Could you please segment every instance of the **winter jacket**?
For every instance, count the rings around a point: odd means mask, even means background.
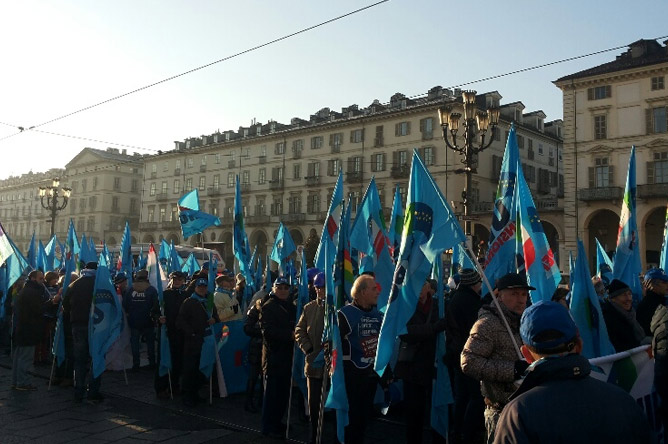
[[[655,362],[655,373],[654,380],[657,391],[662,398],[664,403],[668,402],[668,307],[660,305],[656,310],[651,322],[651,331],[653,335],[652,345]]]
[[[152,327],[154,324],[152,317],[152,312],[157,303],[158,296],[157,291],[154,287],[150,285],[148,281],[135,281],[132,286],[132,290],[125,293],[123,297],[123,308],[127,315],[128,325],[134,329],[140,329]]]
[[[609,338],[613,346],[617,352],[622,352],[640,346],[641,342],[635,337],[633,325],[613,306],[614,302],[607,300],[601,304],[601,310],[606,326]]]
[[[205,302],[201,302],[194,296],[186,299],[181,306],[176,323],[177,327],[183,332],[184,338],[184,355],[193,356],[198,356],[201,352],[205,331],[208,326],[209,315],[205,306]]]
[[[236,297],[234,291],[227,292],[225,291],[216,291],[214,294],[214,303],[219,319],[223,322],[242,319],[243,315],[241,312],[241,307],[239,306],[239,302]]]
[[[44,323],[43,312],[45,304],[43,299],[45,288],[42,284],[32,280],[28,280],[24,287],[15,300],[15,344],[18,346],[34,346],[40,343],[43,333],[43,325]]]
[[[648,289],[645,294],[645,295],[636,308],[636,319],[643,328],[646,336],[652,336],[650,326],[652,318],[656,310],[659,306],[664,304],[666,299],[664,295],[659,294]]]
[[[182,304],[187,298],[184,290],[169,288],[163,292],[164,314],[166,321],[167,331],[169,336],[178,334],[178,329],[176,325],[177,318]]]
[[[324,327],[324,304],[315,300],[308,303],[304,306],[302,314],[295,329],[295,339],[305,356],[304,374],[308,377],[322,378],[324,371],[323,367],[314,367],[313,362],[322,349],[322,338]]]
[[[472,328],[478,318],[478,313],[481,307],[482,303],[480,296],[470,286],[460,285],[456,291],[452,294],[446,313],[446,347],[448,359],[452,359],[452,363],[459,366],[460,356]]]
[[[484,305],[480,310],[478,319],[475,323],[465,344],[461,356],[461,369],[464,374],[481,381],[481,393],[493,403],[501,405],[505,404],[510,396],[516,390],[515,379],[515,363],[519,358],[518,353],[501,318],[495,305]],[[505,316],[518,346],[522,344],[519,333],[520,315],[510,310],[500,303]]]
[[[278,373],[289,372],[291,368],[294,343],[294,332],[296,313],[296,307],[289,299],[285,300],[279,299],[271,292],[268,300],[262,305],[259,320],[263,335],[263,350],[262,359],[263,371],[267,374],[274,372]]]
[[[419,303],[415,312],[406,325],[407,333],[400,336],[401,341],[396,365],[394,369],[394,378],[403,379],[418,385],[431,387],[434,374],[434,366],[437,334],[443,334],[443,330],[436,332],[435,325],[439,321],[438,310],[438,304],[436,299],[431,299],[427,313]]]
[[[565,356],[543,359],[532,365],[518,390],[512,396],[502,412],[496,427],[494,443],[639,443],[651,443],[649,425],[642,411],[631,396],[620,388],[610,383],[597,380],[589,376],[591,368],[587,359],[576,353]]]
[[[95,270],[82,270],[82,276],[70,284],[63,299],[63,308],[65,316],[69,316],[69,319],[72,326],[88,326],[95,281]]]
[[[253,301],[250,305],[244,325],[244,333],[250,337],[248,356],[249,365],[261,365],[262,359],[263,338],[259,320],[263,299],[260,298]]]

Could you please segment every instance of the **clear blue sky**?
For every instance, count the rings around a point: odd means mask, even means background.
[[[489,76],[622,45],[641,39],[668,36],[668,1],[546,2],[529,1],[456,3],[436,0],[417,1],[392,0],[363,12],[256,51],[38,128],[45,131],[147,148],[128,150],[148,154],[173,148],[173,141],[249,125],[251,120],[288,122],[293,117],[305,117],[326,106],[336,110],[352,104],[367,106],[376,98],[384,102],[397,92],[416,96],[436,85],[453,86]],[[27,128],[216,60],[373,3],[349,0],[330,2],[307,0],[276,1],[70,0],[53,1],[23,0],[0,4],[1,71],[0,78],[0,139],[18,131],[13,125]],[[523,101],[527,111],[542,109],[550,120],[562,117],[561,93],[551,82],[562,76],[612,60],[621,50],[468,86],[480,92],[498,90],[504,103]],[[20,135],[0,141],[0,178],[62,166],[86,146],[103,149],[115,145],[25,131]]]

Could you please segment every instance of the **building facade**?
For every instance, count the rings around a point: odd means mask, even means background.
[[[565,246],[567,250],[575,251],[577,236],[584,241],[591,264],[595,263],[595,238],[611,253],[615,250],[622,201],[631,146],[636,145],[637,213],[639,246],[643,268],[658,264],[668,200],[668,93],[665,84],[668,73],[668,47],[652,40],[640,40],[629,45],[629,49],[611,62],[563,77],[553,83],[563,91],[564,173],[566,185],[564,203]]]
[[[177,142],[174,150],[145,157],[141,218],[138,237],[140,242],[170,241],[194,244],[201,238],[182,239],[178,219],[177,200],[191,189],[199,189],[201,210],[220,216],[222,226],[208,228],[203,235],[203,242],[225,242],[227,263],[232,260],[232,234],[235,182],[239,177],[245,216],[244,220],[251,247],[257,246],[261,255],[269,252],[280,220],[286,225],[297,245],[304,244],[309,237],[319,237],[339,170],[344,172],[344,192],[351,197],[353,216],[371,178],[375,177],[385,214],[389,216],[396,185],[405,201],[413,149],[417,150],[456,213],[463,214],[462,196],[466,176],[455,173],[462,168],[461,156],[445,148],[439,121],[439,108],[446,105],[455,110],[462,108],[461,93],[434,86],[424,98],[411,99],[398,92],[385,105],[377,100],[364,109],[352,104],[338,112],[325,107],[306,119],[293,118],[289,125],[271,121],[265,124],[255,122],[236,131],[225,131]],[[564,185],[561,162],[561,121],[546,122],[543,111],[525,113],[521,101],[501,105],[501,95],[495,91],[477,95],[477,108],[501,107],[501,121],[490,148],[480,154],[473,180],[473,245],[485,248],[506,138],[511,122],[515,122],[525,174],[531,187],[549,239],[558,256],[562,256],[561,245],[564,234],[561,195]]]

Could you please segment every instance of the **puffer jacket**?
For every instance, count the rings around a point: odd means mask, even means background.
[[[504,405],[517,387],[513,382],[515,374],[515,362],[520,358],[495,305],[485,305],[480,309],[478,319],[472,328],[461,355],[461,367],[464,374],[481,381],[481,394],[495,404]],[[500,304],[518,346],[523,343],[519,334],[520,316]]]
[[[323,367],[313,367],[313,362],[322,349],[322,336],[324,328],[324,305],[315,300],[305,305],[301,316],[295,328],[295,338],[300,348],[305,354],[305,361],[304,374],[308,377],[322,378],[324,372]]]

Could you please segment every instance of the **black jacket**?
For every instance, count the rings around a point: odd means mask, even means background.
[[[639,443],[650,443],[650,427],[642,411],[631,396],[620,388],[610,383],[597,380],[589,376],[591,367],[587,359],[577,354],[571,354],[563,357],[546,359],[531,367],[520,387],[511,397],[501,414],[496,429],[494,443]]]
[[[170,288],[163,291],[164,315],[166,318],[166,323],[168,335],[172,338],[172,335],[178,335],[177,318],[181,307],[183,303],[187,298],[184,290]]]
[[[624,317],[612,304],[614,303],[607,300],[601,304],[601,308],[610,341],[617,352],[622,352],[640,346],[640,342],[635,338],[633,326]]]
[[[652,336],[650,326],[652,318],[657,308],[664,303],[665,296],[649,290],[647,290],[643,298],[638,305],[636,311],[636,319],[645,331],[646,336]]]
[[[45,289],[43,285],[32,280],[28,280],[22,290],[17,297],[15,303],[15,342],[17,346],[34,346],[40,343],[43,335],[43,326],[44,322],[43,315],[45,304],[43,300]]]
[[[259,321],[263,336],[263,354],[262,358],[263,372],[270,373],[290,372],[292,364],[292,356],[294,348],[294,332],[296,321],[296,308],[290,299],[285,300],[281,300],[271,293],[267,301],[262,304]]]
[[[460,285],[453,294],[447,307],[446,316],[446,348],[448,357],[455,365],[459,366],[460,355],[469,336],[470,331],[478,318],[478,313],[482,305],[481,296],[468,286]]]
[[[184,355],[196,356],[200,354],[204,336],[208,323],[209,316],[204,304],[193,297],[190,297],[183,302],[180,308],[176,323],[177,327],[183,331],[184,339]]]
[[[263,336],[259,321],[262,304],[270,297],[267,294],[266,298],[259,298],[251,303],[247,316],[244,322],[244,333],[250,337],[248,356],[249,363],[253,365],[261,365],[262,360]]]
[[[657,391],[662,398],[664,403],[668,401],[668,308],[662,305],[657,308],[651,321],[651,331],[653,335],[652,345],[655,362],[655,373],[654,380]]]
[[[431,387],[433,377],[437,334],[434,327],[435,323],[439,321],[437,300],[433,299],[428,313],[424,313],[419,306],[406,325],[407,333],[399,337],[401,338],[397,363],[394,369],[394,377],[406,380],[415,384]]]
[[[82,276],[70,284],[65,294],[63,301],[63,306],[64,314],[69,317],[69,320],[72,326],[88,326],[95,281],[95,274],[87,276]]]

